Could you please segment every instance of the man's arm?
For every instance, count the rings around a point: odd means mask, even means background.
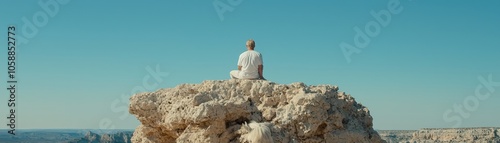
[[[263,75],[263,65],[259,65],[258,68],[259,78],[261,79],[265,79]]]
[[[238,70],[241,71],[242,66],[238,66]]]

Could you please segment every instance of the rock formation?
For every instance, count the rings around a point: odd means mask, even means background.
[[[387,143],[395,143],[404,142],[404,143],[408,142],[413,139],[413,133],[417,132],[417,130],[377,130],[377,131],[383,140],[387,141]]]
[[[338,87],[329,85],[307,86],[302,83],[295,83],[286,85],[260,80],[225,80],[221,81],[205,81],[200,84],[181,84],[174,88],[161,89],[155,92],[142,93],[134,95],[130,98],[129,112],[135,115],[142,124],[137,127],[132,138],[132,142],[142,143],[198,142],[203,143],[252,142],[245,138],[254,128],[248,125],[253,121],[260,124],[252,126],[260,126],[270,130],[272,141],[276,143],[305,142],[309,143],[332,142],[384,142],[372,127],[372,118],[368,109],[343,92],[338,92]]]
[[[500,143],[500,128],[490,128],[484,127],[486,128],[426,128],[416,131],[379,131],[380,135],[384,139],[388,142],[417,143],[453,143],[457,142],[478,143]]]
[[[131,139],[132,133],[130,132],[120,132],[112,134],[103,134],[101,135],[88,131],[83,138],[73,140],[68,143],[131,143]]]

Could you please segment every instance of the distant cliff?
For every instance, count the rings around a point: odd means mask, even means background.
[[[132,132],[121,132],[110,134],[103,134],[101,135],[88,131],[83,138],[73,140],[68,143],[131,143]]]
[[[400,131],[380,130],[378,131],[381,137],[389,143],[393,142],[414,143],[422,143],[420,142],[429,143],[453,143],[457,142],[478,143],[500,143],[500,128],[490,128],[484,127],[486,128],[426,128],[419,130]]]
[[[223,143],[254,142],[297,143],[306,142],[310,143],[333,142],[351,143],[356,142],[369,142],[373,143],[384,142],[373,128],[372,117],[368,109],[355,101],[353,97],[343,92],[338,91],[338,87],[329,85],[307,86],[303,83],[295,83],[287,85],[260,80],[225,80],[223,81],[205,81],[200,84],[181,84],[174,88],[161,89],[154,92],[136,94],[130,98],[129,112],[135,115],[142,124],[136,128],[132,141],[136,143],[165,143],[178,142],[211,143]],[[258,122],[253,124],[246,124],[252,121]],[[253,135],[253,131],[261,131]],[[273,138],[268,140],[267,137]]]

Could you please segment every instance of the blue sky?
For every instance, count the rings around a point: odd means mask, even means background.
[[[464,1],[434,1],[400,0],[400,13],[392,14],[387,26],[381,26],[377,36],[370,37],[370,43],[357,54],[351,55],[351,62],[347,61],[339,45],[343,42],[353,45],[356,36],[355,27],[365,30],[365,25],[376,20],[370,13],[388,10],[388,1],[265,1],[243,1],[235,6],[224,0],[219,0],[233,9],[223,13],[223,21],[218,15],[212,1],[170,1],[148,0],[139,2],[133,1],[70,1],[65,4],[58,3],[58,12],[52,17],[37,3],[52,2],[56,0],[39,0],[35,1],[13,1],[3,2],[0,11],[0,32],[5,33],[8,25],[17,25],[19,36],[32,36],[18,47],[18,128],[100,128],[100,123],[105,122],[116,128],[134,129],[139,123],[131,114],[122,116],[128,103],[121,102],[122,96],[128,98],[135,87],[143,87],[143,78],[151,76],[146,67],[154,69],[159,66],[161,71],[168,73],[152,90],[170,87],[183,83],[199,83],[204,80],[227,80],[229,71],[235,69],[238,55],[245,50],[245,40],[252,38],[256,40],[256,50],[264,54],[265,76],[269,80],[284,84],[303,82],[309,85],[320,84],[338,85],[340,89],[354,96],[356,100],[369,108],[374,119],[374,129],[416,129],[430,127],[454,127],[460,119],[459,127],[500,126],[498,110],[500,106],[500,86],[495,86],[488,99],[474,101],[475,89],[482,84],[478,78],[492,76],[492,81],[500,81],[500,27],[500,2],[492,0],[478,2]],[[32,23],[38,12],[47,14],[46,24],[38,27],[36,35],[22,29],[26,24],[23,17]],[[464,117],[454,111],[444,119],[445,112],[454,109],[454,104],[463,105],[464,101],[478,108],[467,112],[470,116]],[[5,89],[0,97],[0,116],[7,116],[7,97]],[[0,34],[0,39],[7,39],[6,34]],[[6,54],[0,54],[0,59],[6,59]],[[2,79],[0,87],[7,87]],[[0,70],[7,71],[4,64]],[[8,122],[2,118],[1,123]]]

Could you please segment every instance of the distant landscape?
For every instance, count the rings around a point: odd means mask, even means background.
[[[112,143],[130,143],[130,139],[134,130],[108,130],[86,129],[35,129],[31,130],[26,128],[25,130],[16,130],[16,135],[7,134],[7,130],[0,130],[0,143],[56,143],[99,143],[103,142]]]
[[[500,143],[500,128],[496,127],[475,127],[473,128],[423,128],[419,130],[377,130],[382,139],[389,143],[409,142],[413,143],[414,142],[418,143],[422,142],[431,143],[443,143],[466,142],[477,142],[481,143],[485,142],[492,143]]]
[[[7,130],[0,130],[0,143],[80,143],[131,143],[130,140],[134,131],[132,130],[105,130],[83,129],[37,129],[35,130],[18,130],[15,137],[9,134],[6,134]],[[480,128],[426,128],[418,130],[377,130],[382,139],[389,143],[398,142],[487,142],[500,143],[500,128],[496,127],[482,127]]]

